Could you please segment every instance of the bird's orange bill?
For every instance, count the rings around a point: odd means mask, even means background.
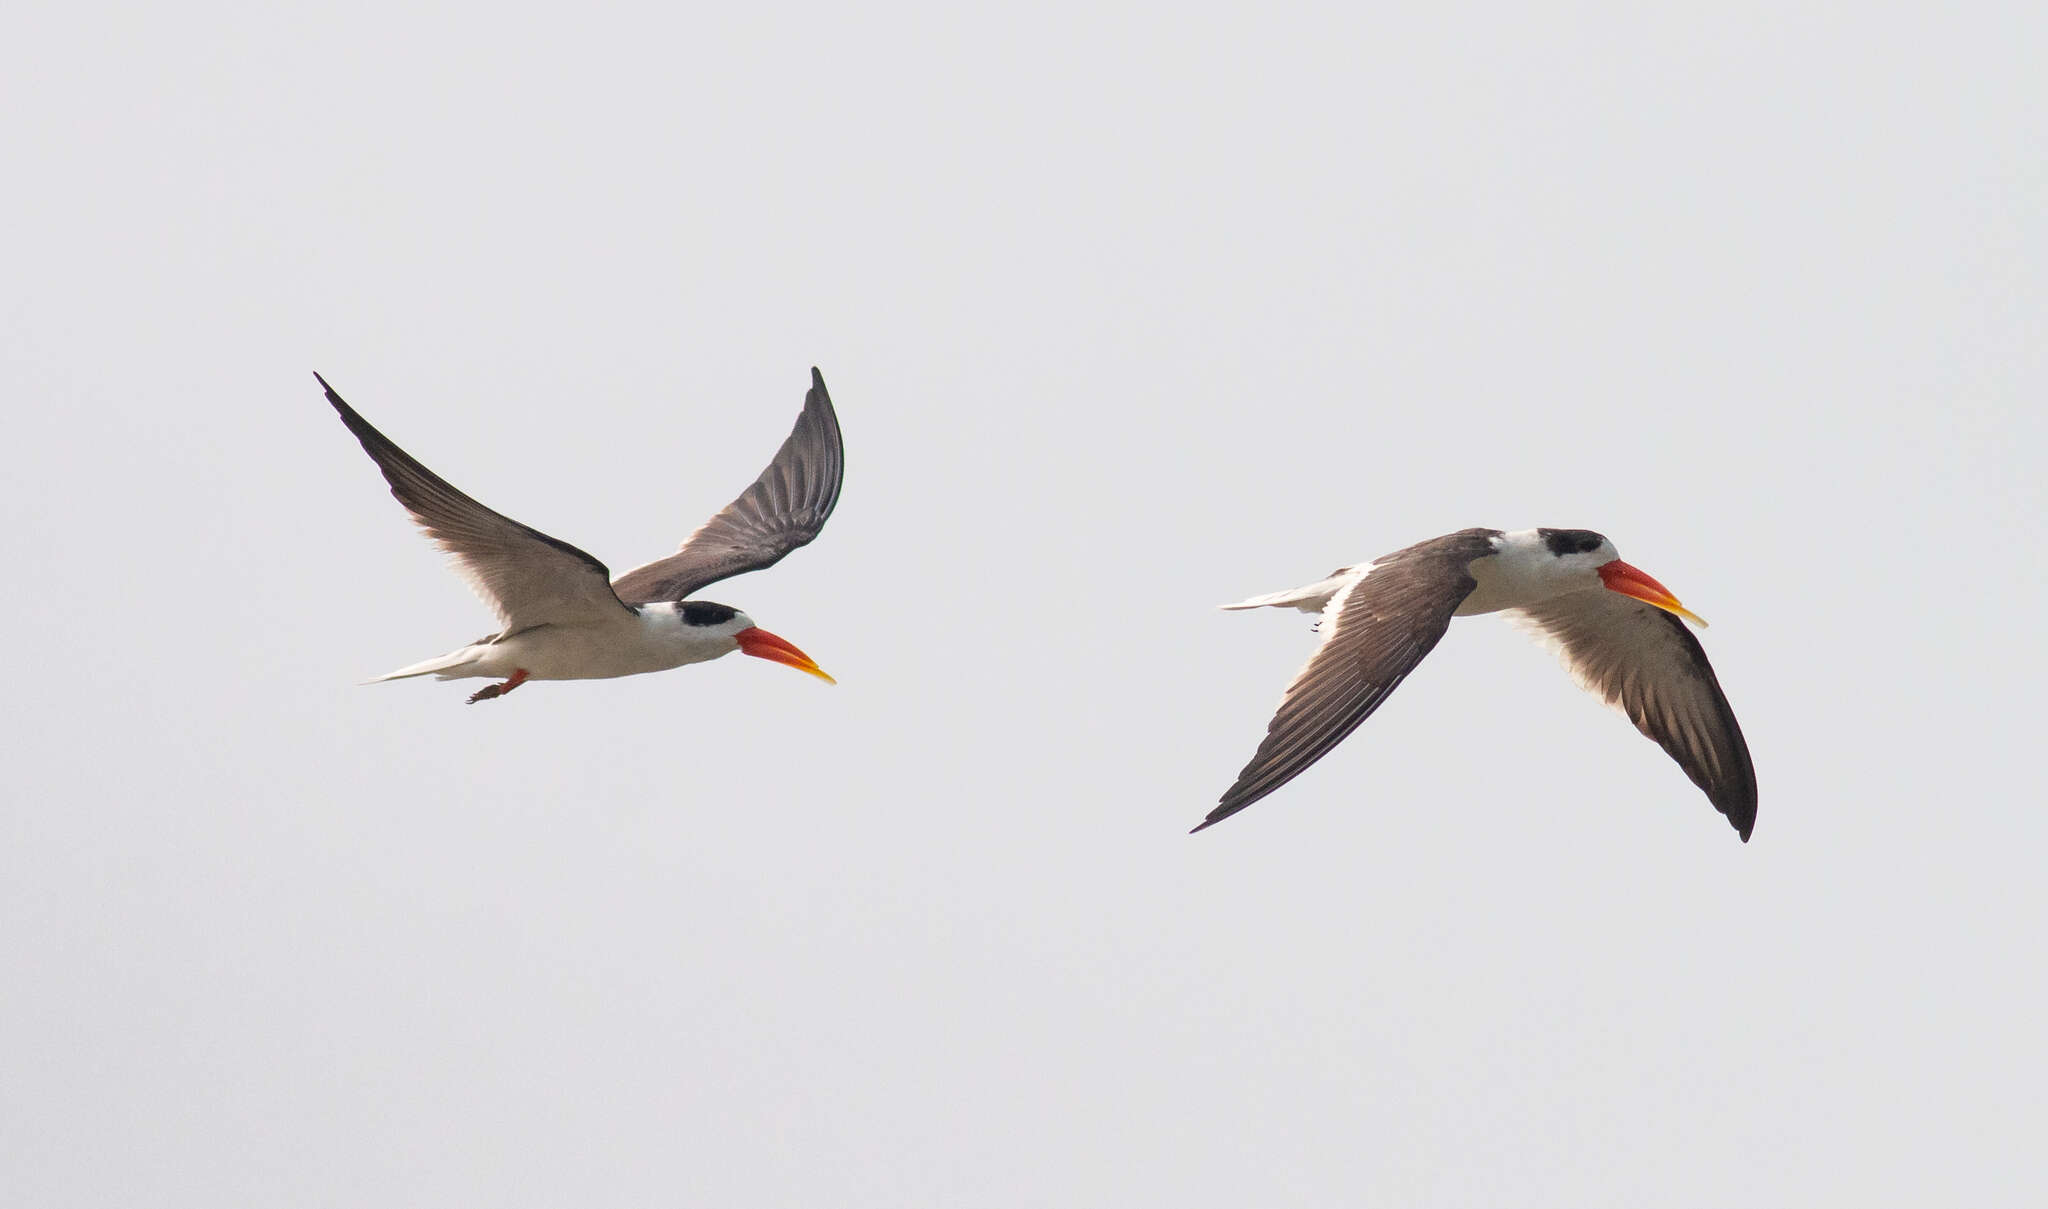
[[[743,653],[796,668],[818,677],[829,683],[837,683],[832,677],[821,670],[811,658],[790,642],[758,627],[751,627],[737,633],[735,637]]]
[[[1684,607],[1672,593],[1653,577],[1617,558],[1596,569],[1608,589],[1652,605],[1686,619],[1703,628],[1707,626],[1707,622]]]

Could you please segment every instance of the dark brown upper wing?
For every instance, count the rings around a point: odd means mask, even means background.
[[[1494,530],[1472,529],[1424,542],[1377,560],[1365,574],[1333,597],[1323,614],[1321,646],[1289,686],[1258,750],[1196,831],[1200,831],[1249,806],[1300,774],[1359,726],[1405,678],[1442,637],[1455,610],[1477,585],[1467,569],[1473,560],[1493,552]]]
[[[1747,842],[1755,822],[1758,789],[1749,751],[1735,716],[1697,638],[1677,616],[1611,591],[1595,589],[1561,596],[1536,607],[1512,611],[1511,616],[1559,648],[1564,662],[1581,685],[1625,712],[1641,733],[1660,744]]]
[[[625,608],[610,587],[608,568],[588,553],[489,509],[457,489],[394,444],[351,407],[316,373],[327,399],[384,474],[394,496],[435,543],[454,556],[458,571],[495,611],[508,632],[537,625],[609,619]]]
[[[612,587],[628,604],[680,600],[718,580],[772,565],[791,551],[814,540],[837,503],[843,476],[843,449],[838,421],[820,373],[813,367],[812,385],[794,429],[754,484],[686,539],[678,552],[624,573]]]

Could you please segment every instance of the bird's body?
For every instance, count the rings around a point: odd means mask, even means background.
[[[737,642],[702,626],[685,625],[677,602],[632,606],[616,616],[571,623],[541,625],[506,635],[491,635],[442,656],[375,677],[371,683],[432,673],[440,680],[467,678],[507,679],[523,669],[528,680],[606,679],[664,670],[717,658],[737,648]]]
[[[676,552],[612,580],[605,565],[580,549],[498,514],[457,490],[382,435],[320,378],[330,403],[383,472],[391,490],[429,537],[453,555],[457,568],[504,623],[498,632],[447,654],[389,672],[372,682],[432,674],[438,679],[487,678],[503,681],[472,695],[471,702],[497,697],[529,680],[603,679],[659,671],[713,659],[737,650],[830,679],[800,649],[755,625],[747,615],[727,605],[683,598],[712,581],[767,566],[814,538],[836,503],[844,468],[838,424],[821,377],[813,369],[813,385],[794,429],[769,466],[749,489],[691,535]]]
[[[1641,731],[1664,747],[1747,841],[1756,813],[1756,783],[1746,744],[1703,650],[1680,618],[1703,624],[1654,579],[1619,559],[1608,539],[1586,530],[1540,529],[1512,532],[1472,528],[1416,544],[1364,565],[1342,568],[1315,584],[1245,600],[1224,608],[1290,607],[1323,614],[1321,647],[1290,685],[1258,751],[1197,831],[1243,809],[1304,771],[1364,721],[1431,650],[1455,617],[1503,611],[1557,647],[1580,684],[1626,712]]]

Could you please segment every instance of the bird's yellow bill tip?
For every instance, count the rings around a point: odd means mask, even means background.
[[[758,627],[751,627],[734,635],[742,653],[792,667],[817,677],[831,684],[836,684],[836,680],[820,668],[814,660],[790,642]]]
[[[1672,592],[1653,577],[1625,562],[1615,559],[1599,567],[1598,572],[1605,586],[1610,590],[1641,601],[1685,619],[1702,628],[1707,628],[1708,622],[1682,605]]]

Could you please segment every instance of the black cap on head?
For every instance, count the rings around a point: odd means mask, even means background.
[[[687,601],[679,603],[678,612],[684,624],[694,626],[707,626],[721,624],[737,616],[738,610],[730,606],[706,601]]]
[[[1537,532],[1553,555],[1563,557],[1571,554],[1591,552],[1598,549],[1606,540],[1603,535],[1588,530],[1539,528]]]

